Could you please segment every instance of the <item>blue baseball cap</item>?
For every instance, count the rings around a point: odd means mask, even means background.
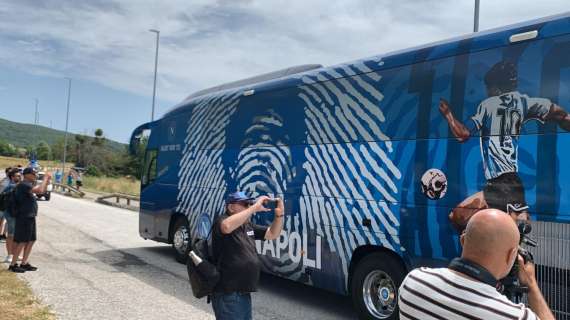
[[[238,191],[236,192],[230,193],[226,199],[226,204],[236,203],[243,202],[250,202],[255,198],[249,197],[242,191]]]

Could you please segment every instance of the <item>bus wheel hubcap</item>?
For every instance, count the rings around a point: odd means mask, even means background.
[[[397,300],[396,297],[396,288],[394,283],[390,276],[384,272],[379,270],[376,270],[369,273],[364,280],[363,287],[363,297],[365,305],[369,313],[375,317],[381,319],[385,319],[392,315],[396,307]]]
[[[182,226],[183,227],[178,228],[175,233],[173,239],[174,246],[177,251],[181,254],[185,254],[186,251],[188,246],[188,231],[186,227]]]

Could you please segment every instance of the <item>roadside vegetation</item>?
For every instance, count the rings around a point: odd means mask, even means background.
[[[110,193],[119,193],[137,196],[139,196],[140,190],[140,180],[134,178],[129,176],[123,177],[103,177],[85,176],[83,179],[84,190],[95,192]]]
[[[48,307],[42,305],[34,296],[31,290],[24,281],[18,278],[15,273],[10,272],[4,269],[0,269],[0,318],[4,320],[20,320],[24,319],[33,320],[54,320],[57,318]]]

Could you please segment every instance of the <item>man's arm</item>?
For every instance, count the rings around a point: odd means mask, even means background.
[[[523,259],[520,255],[518,258],[519,266],[519,278],[522,284],[527,286],[529,289],[528,296],[528,300],[531,310],[542,320],[555,320],[555,318],[547,304],[538,286],[535,276],[535,267],[533,263],[529,262],[525,264]]]
[[[274,214],[274,219],[271,225],[267,230],[265,235],[265,239],[268,240],[273,240],[279,237],[283,226],[284,218],[284,203],[283,199],[279,198],[275,200],[278,200],[278,204]]]
[[[463,123],[455,118],[448,103],[445,99],[441,98],[440,100],[439,107],[440,112],[444,117],[447,121],[451,131],[458,141],[462,143],[466,141],[470,138],[470,132]]]
[[[262,196],[257,200],[255,204],[244,210],[240,212],[233,214],[227,218],[222,221],[220,225],[220,231],[224,234],[229,234],[249,220],[252,215],[257,212],[264,212],[270,210],[264,207],[263,206],[263,202],[270,198],[266,196]]]
[[[553,121],[557,123],[560,127],[566,131],[570,131],[570,116],[568,112],[561,107],[555,104],[552,104],[550,111],[546,117],[547,122],[548,121]]]
[[[45,175],[41,185],[36,186],[32,188],[31,192],[37,194],[44,194],[46,191],[48,185],[51,180],[51,174],[47,173]]]

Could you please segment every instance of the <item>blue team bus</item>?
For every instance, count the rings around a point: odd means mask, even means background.
[[[172,244],[177,260],[184,261],[192,237],[206,234],[214,218],[223,212],[225,194],[240,189],[254,196],[268,194],[285,198],[286,214],[284,230],[278,239],[255,244],[265,272],[352,297],[357,314],[364,319],[397,319],[397,290],[406,273],[417,266],[443,266],[460,253],[457,224],[449,218],[484,207],[496,207],[510,213],[529,215],[538,247],[534,249],[540,281],[548,302],[560,318],[569,319],[570,219],[570,124],[566,110],[570,110],[570,14],[564,14],[334,66],[303,65],[195,92],[158,120],[139,126],[133,133],[131,145],[134,150],[143,136],[147,141],[141,189],[140,234],[143,238]],[[258,214],[253,218],[257,224],[271,224],[272,214]]]

